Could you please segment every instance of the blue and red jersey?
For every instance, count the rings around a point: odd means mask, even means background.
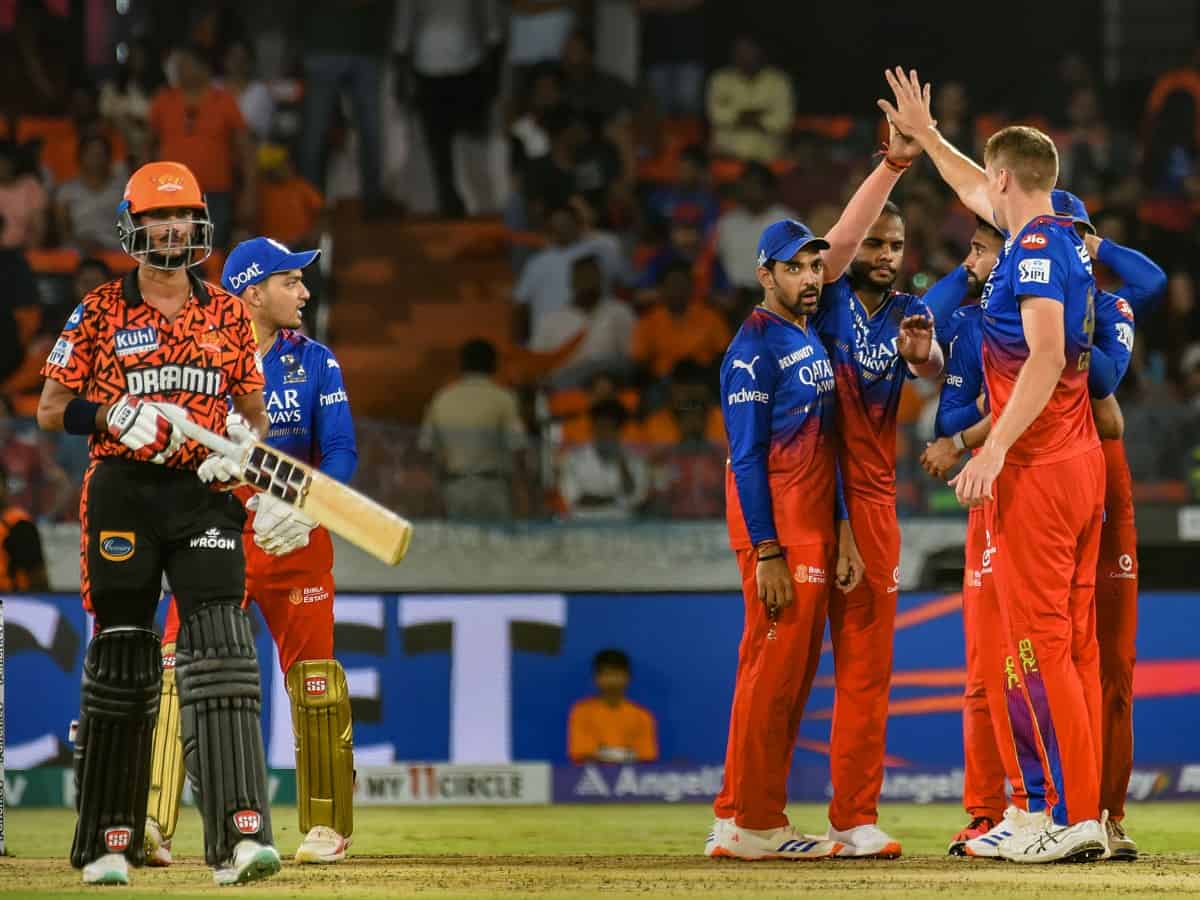
[[[900,322],[910,315],[931,315],[924,302],[913,294],[889,291],[873,314],[869,313],[852,289],[849,276],[843,276],[824,288],[815,322],[831,356],[836,378],[838,419],[841,441],[840,465],[845,493],[884,504],[895,502],[896,422],[904,382],[913,375],[897,350]]]
[[[721,366],[721,396],[730,454],[726,477],[726,516],[732,548],[745,549],[772,538],[787,546],[834,543],[837,487],[834,372],[825,348],[811,320],[805,329],[759,306],[748,316],[727,350]]]
[[[1009,450],[1007,460],[1016,465],[1043,465],[1063,460],[1100,446],[1091,411],[1087,382],[1095,318],[1095,288],[1090,257],[1070,218],[1045,215],[1036,217],[1007,240],[983,290],[983,356],[985,377],[993,416],[999,418],[1009,400],[1021,368],[1030,353],[1024,335],[1020,304],[1023,297],[1046,297],[1063,305],[1066,365],[1047,404]]]
[[[945,357],[944,379],[935,420],[935,437],[950,437],[976,424],[983,416],[978,407],[978,398],[983,389],[982,340],[982,310],[979,304],[974,303],[954,309],[941,336]]]

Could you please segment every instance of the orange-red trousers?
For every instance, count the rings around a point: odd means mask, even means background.
[[[793,577],[795,601],[772,622],[758,596],[756,573],[757,560],[754,550],[737,550],[737,559],[742,578],[745,615],[731,715],[722,789],[714,802],[714,811],[718,818],[733,818],[738,826],[760,831],[786,826],[786,787],[799,726],[819,661],[834,561],[833,545],[807,545],[782,548]]]
[[[985,525],[995,542],[992,565],[1003,633],[1008,642],[1005,664],[1005,698],[1030,811],[1048,810],[1057,824],[1070,824],[1100,817],[1101,696],[1095,614],[1095,578],[1099,552],[1105,480],[1103,455],[1099,447],[1070,459],[1039,466],[1006,465],[993,486],[994,499],[984,504]]]
[[[883,779],[889,692],[892,673],[894,629],[899,588],[900,532],[894,505],[869,502],[847,495],[846,500],[855,540],[864,561],[865,577],[849,594],[834,589],[829,595],[829,620],[835,668],[835,700],[831,733],[830,767],[833,793],[829,808],[829,821],[839,831],[876,822]]]
[[[334,583],[329,561],[332,557],[326,546],[331,541],[326,530],[318,527],[310,534],[310,545],[281,558],[270,557],[253,543],[251,531],[243,535],[247,561],[245,607],[252,601],[258,605],[278,650],[281,671],[285,673],[298,661],[332,659],[334,639]],[[180,624],[173,598],[167,612],[162,641],[163,645],[175,642]]]
[[[1122,440],[1107,440],[1102,443],[1106,466],[1105,510],[1096,575],[1096,625],[1102,695],[1100,807],[1117,820],[1122,819],[1133,758],[1132,696],[1137,614],[1137,541],[1130,475]],[[1025,809],[1026,802],[1003,698],[1003,658],[987,658],[992,636],[999,633],[999,615],[991,577],[990,556],[981,556],[988,545],[981,509],[972,509],[968,519],[963,595],[967,666],[966,690],[964,700],[964,806],[970,815],[997,818],[1004,811],[1004,774],[1013,786],[1012,802]],[[985,681],[990,675],[998,685],[987,695]]]

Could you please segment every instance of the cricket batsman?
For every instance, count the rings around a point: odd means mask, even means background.
[[[93,289],[70,315],[41,372],[46,378],[36,417],[42,429],[89,436],[91,460],[81,496],[81,593],[84,606],[95,615],[95,633],[86,651],[74,759],[78,814],[70,860],[87,884],[128,884],[128,866],[144,863],[143,832],[160,683],[160,642],[152,627],[164,572],[175,589],[179,610],[176,668],[183,764],[193,782],[204,825],[205,857],[219,886],[274,875],[281,863],[273,844],[260,714],[259,667],[249,619],[241,605],[245,587],[245,565],[240,537],[246,513],[237,498],[197,478],[208,451],[179,433],[156,408],[155,401],[177,403],[206,428],[224,433],[229,400],[247,427],[264,433],[268,424],[251,324],[243,304],[225,290],[202,281],[188,270],[211,254],[213,228],[200,187],[190,169],[176,162],[151,162],[131,175],[118,210],[117,230],[123,249],[138,262],[132,273]]]
[[[964,505],[983,505],[986,528],[994,541],[993,572],[1006,646],[1005,697],[1031,812],[998,847],[1000,857],[1022,863],[1100,859],[1107,853],[1106,830],[1101,817],[1099,790],[1101,698],[1095,624],[1095,580],[1104,502],[1104,461],[1086,387],[1095,325],[1095,284],[1087,251],[1071,220],[1055,216],[1050,194],[1059,174],[1054,142],[1036,129],[1014,125],[995,133],[985,147],[983,170],[941,137],[929,111],[930,92],[914,72],[886,72],[897,103],[879,101],[894,126],[920,143],[948,184],[968,207],[1010,235],[984,290],[983,366],[994,423],[986,443],[951,482]]]
[[[305,835],[294,857],[300,863],[332,863],[344,859],[353,834],[353,763],[350,700],[345,673],[333,654],[333,547],[328,531],[290,505],[242,487],[239,492],[253,513],[244,530],[247,600],[257,603],[274,639],[290,697],[295,744],[300,831]],[[318,258],[319,250],[294,252],[270,238],[258,237],[239,244],[226,260],[221,284],[240,297],[251,317],[266,380],[267,444],[314,465],[331,477],[348,483],[357,466],[357,452],[348,399],[337,360],[328,348],[300,333],[301,313],[309,296],[301,272]],[[149,865],[171,864],[170,843],[177,823],[182,780],[178,765],[177,696],[171,689],[172,646],[178,623],[171,605],[164,631],[164,679],[146,822],[146,846]],[[200,474],[216,483],[229,481],[237,472],[218,458]]]
[[[819,659],[833,573],[842,592],[853,590],[863,576],[862,563],[842,501],[837,462],[835,375],[829,355],[813,322],[824,286],[841,277],[907,163],[920,150],[899,138],[892,141],[894,159],[882,162],[862,184],[825,240],[794,219],[777,222],[765,228],[758,245],[757,274],[765,295],[732,341],[721,366],[721,389],[730,453],[726,479],[727,525],[742,577],[745,612],[722,788],[714,804],[715,821],[704,851],[712,858],[813,860],[836,855],[845,845],[837,840],[806,837],[791,826],[785,813],[787,780],[797,733]]]

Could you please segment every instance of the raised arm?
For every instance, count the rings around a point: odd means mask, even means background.
[[[993,222],[993,211],[987,196],[987,179],[984,169],[956,148],[938,132],[931,110],[931,89],[929,84],[922,85],[914,68],[906,74],[900,66],[893,70],[885,70],[885,77],[894,94],[895,105],[882,99],[877,102],[893,127],[916,142],[930,158],[943,179],[972,212],[989,222]]]
[[[1123,286],[1117,292],[1131,304],[1136,312],[1147,307],[1151,301],[1160,298],[1166,289],[1168,280],[1165,271],[1148,257],[1140,252],[1095,235],[1087,235],[1084,239],[1090,255],[1111,269],[1123,282]]]

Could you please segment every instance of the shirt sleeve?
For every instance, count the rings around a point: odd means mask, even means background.
[[[316,408],[314,412],[316,437],[320,456],[319,470],[340,482],[348,483],[356,472],[358,457],[354,429],[348,397],[345,389],[340,366],[332,353],[326,352],[317,361],[321,371]]]
[[[588,727],[586,710],[582,702],[574,704],[569,714],[568,722],[567,749],[569,758],[575,763],[583,763],[593,756],[598,748],[595,736]]]
[[[71,313],[40,371],[41,376],[54,380],[77,394],[84,395],[91,379],[95,350],[95,308],[88,305],[86,298]]]
[[[977,423],[983,416],[978,410],[977,399],[983,385],[982,365],[976,347],[971,345],[975,338],[971,329],[959,324],[962,320],[952,318],[947,330],[948,337],[946,362],[943,385],[935,418],[935,437],[949,437]]]
[[[1115,391],[1129,366],[1134,343],[1134,324],[1132,307],[1127,301],[1108,292],[1098,291],[1095,300],[1095,322],[1092,351],[1088,373],[1088,384],[1090,396],[1097,398],[1106,397]]]
[[[634,750],[637,760],[641,762],[652,762],[657,760],[659,756],[659,749],[657,739],[657,727],[655,717],[647,710],[639,710],[641,721],[636,733]]]
[[[239,300],[234,299],[237,311],[237,318],[232,330],[235,357],[228,370],[229,393],[233,396],[243,396],[263,389],[265,384],[261,361],[257,355],[257,346],[248,314]]]
[[[4,544],[11,570],[29,572],[44,567],[44,558],[39,534],[35,524],[28,519],[14,524]]]
[[[747,341],[730,347],[721,366],[721,395],[724,400],[725,422],[730,451],[730,462],[746,527],[753,545],[777,538],[768,477],[768,460],[771,442],[774,396],[777,374],[773,359],[760,341]],[[735,366],[735,362],[750,364]]]
[[[1100,243],[1097,256],[1099,260],[1121,278],[1124,283],[1119,292],[1134,308],[1135,312],[1145,309],[1165,292],[1167,285],[1167,276],[1163,269],[1142,253],[1106,239]]]
[[[924,295],[922,299],[934,318],[935,328],[939,331],[947,331],[952,313],[961,303],[966,294],[968,285],[968,276],[966,268],[961,266],[937,281]]]
[[[1069,275],[1069,255],[1074,256],[1074,249],[1064,235],[1048,229],[1044,231],[1032,230],[1025,233],[1013,248],[1012,270],[1014,281],[1014,293],[1018,300],[1029,296],[1050,298],[1065,304],[1068,295]]]

